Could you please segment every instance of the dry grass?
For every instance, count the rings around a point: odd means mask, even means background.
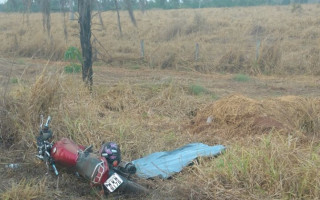
[[[30,89],[19,85],[11,89],[9,97],[13,99],[12,104],[21,105],[20,109],[7,108],[13,121],[7,123],[17,131],[15,137],[20,139],[13,142],[15,148],[22,148],[31,152],[36,150],[32,144],[37,133],[37,113],[49,113],[53,116],[52,126],[56,138],[68,137],[84,145],[93,144],[97,150],[102,141],[114,141],[120,144],[124,159],[132,160],[156,151],[170,150],[190,142],[198,141],[213,145],[218,143],[227,145],[228,149],[225,154],[214,159],[201,159],[192,167],[185,170],[171,180],[163,181],[148,181],[144,182],[154,191],[150,198],[157,199],[272,199],[276,198],[285,199],[317,199],[319,195],[319,139],[318,135],[319,119],[319,99],[291,96],[258,100],[238,95],[223,98],[217,101],[212,100],[210,93],[201,95],[192,95],[187,87],[181,82],[168,79],[158,82],[132,83],[120,81],[117,85],[95,85],[91,95],[86,89],[78,76],[43,71]],[[49,180],[35,184],[30,180],[18,182],[11,188],[4,188],[2,195],[3,199],[28,198],[38,197],[45,191],[50,191],[57,183],[55,177]],[[82,190],[70,186],[76,183],[85,188],[86,184],[76,179],[62,177],[64,187],[53,191],[62,198],[71,189],[73,198],[79,198],[79,193],[89,200],[97,197],[97,190]],[[210,125],[205,122],[210,115],[214,118]],[[29,168],[29,172],[36,174],[35,169]],[[18,198],[16,190],[22,190]],[[40,171],[45,171],[45,165],[37,165],[44,168]],[[26,123],[16,123],[18,119]],[[7,157],[6,162],[13,158]],[[24,174],[20,171],[19,177]]]
[[[267,99],[258,101],[258,100],[248,98],[241,95],[232,95],[232,96],[219,100],[198,111],[197,115],[191,123],[191,132],[196,134],[204,131],[207,132],[214,132],[217,134],[221,133],[225,137],[230,138],[242,135],[266,133],[271,131],[284,132],[288,134],[296,134],[314,136],[318,136],[318,130],[320,125],[319,120],[320,116],[318,111],[320,106],[320,102],[318,98],[307,98],[292,96],[285,96],[277,98]],[[210,116],[212,123],[208,123],[207,120]]]
[[[45,199],[52,194],[61,199],[97,199],[98,190],[89,188],[87,183],[62,170],[60,179],[49,176],[44,180],[45,165],[36,162],[33,157],[35,137],[38,133],[39,114],[51,114],[54,138],[68,137],[83,145],[93,144],[95,149],[99,148],[102,141],[114,141],[120,144],[124,160],[132,160],[157,151],[170,150],[191,142],[203,142],[210,145],[223,144],[227,146],[225,154],[213,159],[199,159],[197,163],[169,180],[149,180],[144,182],[154,191],[150,199],[320,199],[319,159],[319,113],[320,101],[317,97],[319,79],[311,76],[282,79],[275,77],[256,76],[245,82],[234,81],[232,75],[217,75],[167,70],[147,69],[131,70],[124,68],[95,67],[95,83],[91,94],[83,85],[80,75],[62,74],[64,63],[57,63],[58,67],[50,65],[42,69],[46,62],[37,60],[38,69],[27,61],[28,70],[14,66],[13,77],[19,77],[18,83],[10,84],[6,98],[0,105],[0,144],[1,148],[0,165],[0,190],[2,199]],[[204,9],[198,13],[193,10],[149,11],[144,15],[137,13],[138,28],[134,29],[127,18],[122,16],[124,36],[119,38],[115,13],[110,12],[102,13],[107,25],[107,31],[94,30],[94,33],[109,53],[97,47],[112,64],[130,65],[127,61],[138,63],[140,38],[145,40],[147,65],[156,68],[168,68],[207,72],[213,71],[260,74],[319,74],[319,52],[318,15],[319,7],[304,5],[301,12],[291,13],[290,7],[267,7]],[[30,16],[30,22],[35,24],[31,30],[22,24],[18,30],[14,23],[22,19],[19,15],[1,13],[0,17],[9,19],[0,21],[0,38],[4,41],[0,51],[20,55],[60,59],[68,45],[78,46],[78,37],[70,37],[68,44],[64,44],[61,16],[55,13],[52,18],[53,43],[46,42],[46,34],[41,32],[41,15],[34,14]],[[7,162],[29,162],[23,170],[9,172],[2,165]],[[200,61],[193,63],[195,42],[200,43]],[[69,35],[77,34],[77,22],[68,22]],[[1,81],[9,68],[1,58]],[[258,37],[261,42],[259,57],[256,61],[256,41]],[[225,95],[235,92],[244,92],[248,95]],[[212,123],[207,123],[208,117],[212,117]],[[193,90],[204,91],[198,93]]]
[[[123,37],[119,36],[115,12],[104,12],[102,15],[104,22],[107,26],[106,30],[102,29],[95,17],[93,30],[94,38],[94,46],[99,52],[98,57],[115,65],[125,62],[136,62],[140,57],[140,40],[145,40],[145,60],[148,66],[155,68],[194,69],[206,72],[211,71],[217,71],[258,74],[319,74],[319,52],[320,48],[319,19],[318,13],[320,8],[314,5],[302,5],[303,9],[299,12],[291,12],[291,6],[271,7],[229,8],[215,8],[196,10],[169,10],[165,11],[151,10],[143,14],[139,12],[135,13],[138,24],[137,29],[132,25],[126,12],[121,12],[122,17]],[[14,53],[21,56],[61,59],[68,46],[79,46],[78,29],[77,21],[68,21],[67,24],[70,36],[66,44],[64,40],[61,14],[57,13],[52,14],[52,38],[48,39],[47,34],[42,32],[41,21],[41,14],[30,14],[30,27],[22,23],[22,14],[7,14],[1,13],[0,37],[3,42],[0,48],[0,52],[10,55]],[[195,63],[195,43],[200,44],[200,59]],[[257,41],[261,42],[260,49],[256,49]],[[257,61],[256,52],[260,53]]]
[[[199,164],[194,166],[192,172],[194,176],[190,182],[194,191],[196,191],[195,196],[200,197],[195,199],[317,199],[319,196],[319,189],[320,185],[319,178],[319,150],[315,144],[300,145],[295,137],[272,134],[255,138],[249,137],[245,137],[246,142],[239,146],[237,144],[229,145],[229,150],[223,155],[213,160],[201,160]]]
[[[46,185],[46,179],[40,180],[42,181],[34,180],[29,180],[23,179],[17,183],[13,182],[10,187],[6,188],[6,190],[0,195],[2,200],[17,200],[24,199],[28,200],[37,199],[41,199],[43,198],[47,188]]]

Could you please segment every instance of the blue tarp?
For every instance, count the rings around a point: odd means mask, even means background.
[[[132,161],[135,165],[137,169],[136,173],[138,177],[143,178],[149,178],[158,177],[164,179],[168,178],[172,175],[181,171],[185,167],[192,163],[192,161],[198,157],[202,157],[215,156],[220,154],[226,148],[222,145],[210,146],[200,143],[191,143],[172,151],[163,152],[159,152],[153,153],[145,157]]]

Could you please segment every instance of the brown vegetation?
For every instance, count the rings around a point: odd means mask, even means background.
[[[214,159],[201,159],[193,166],[188,168],[181,173],[166,181],[152,180],[142,182],[153,190],[150,199],[204,199],[311,198],[319,198],[318,190],[319,154],[317,146],[319,142],[318,130],[319,124],[319,98],[305,97],[299,88],[291,89],[295,83],[309,90],[311,95],[315,79],[309,77],[296,80],[289,85],[287,80],[276,80],[283,82],[281,86],[276,85],[269,88],[269,97],[260,99],[265,94],[260,92],[261,88],[242,90],[245,94],[256,98],[251,98],[241,95],[226,95],[232,88],[237,89],[247,83],[247,87],[265,85],[276,82],[267,78],[260,78],[248,83],[234,82],[229,75],[206,75],[192,72],[188,73],[174,72],[168,77],[168,71],[140,69],[134,70],[111,68],[106,71],[105,66],[95,67],[99,74],[91,95],[82,82],[80,76],[61,74],[59,64],[47,66],[45,70],[37,69],[35,78],[34,72],[25,74],[18,82],[29,81],[34,84],[26,83],[22,84],[11,83],[7,99],[1,107],[7,114],[1,116],[1,141],[9,150],[2,147],[0,165],[1,178],[0,187],[2,198],[19,198],[24,195],[28,198],[35,197],[41,199],[49,197],[95,199],[99,195],[98,189],[90,189],[85,181],[82,181],[62,170],[59,180],[53,176],[45,176],[46,169],[44,164],[37,161],[34,155],[35,150],[34,142],[38,127],[39,114],[50,114],[53,118],[52,124],[56,139],[68,137],[84,145],[93,144],[96,150],[103,141],[115,141],[120,144],[124,159],[132,160],[156,151],[170,150],[191,142],[203,142],[210,145],[223,144],[228,148],[226,153]],[[194,79],[202,80],[198,83],[207,87],[205,93],[191,91],[202,87],[190,87]],[[283,87],[280,91],[301,94],[301,96],[274,97],[279,94],[271,92]],[[22,163],[23,168],[11,170],[5,168],[5,163]],[[217,101],[212,97],[214,90],[221,98]],[[212,117],[211,123],[207,123],[208,117]],[[29,180],[37,180],[37,184]],[[2,136],[12,136],[8,139]],[[24,181],[21,177],[29,178]],[[21,156],[22,150],[25,156]]]
[[[0,104],[0,199],[99,199],[99,189],[88,187],[88,183],[63,170],[58,178],[46,174],[45,164],[37,161],[35,157],[35,137],[38,133],[39,114],[51,115],[54,138],[68,137],[83,145],[93,144],[95,149],[99,148],[102,141],[114,141],[121,145],[124,160],[133,160],[157,151],[171,150],[191,142],[203,142],[209,145],[221,144],[226,145],[228,151],[216,158],[202,158],[168,181],[148,180],[141,182],[154,192],[147,199],[320,199],[320,180],[319,121],[320,117],[319,82],[319,64],[319,27],[318,6],[303,6],[303,11],[292,13],[290,7],[270,7],[230,8],[193,10],[147,11],[145,15],[136,12],[137,28],[130,24],[129,17],[123,17],[123,37],[118,36],[116,13],[108,12],[102,14],[107,30],[95,30],[94,34],[108,52],[95,43],[107,64],[97,62],[94,68],[94,83],[91,94],[84,85],[79,75],[63,73],[65,62],[47,62],[36,58],[61,59],[67,46],[79,46],[77,21],[68,21],[69,41],[65,44],[60,14],[53,14],[51,32],[53,42],[47,41],[46,34],[41,31],[41,14],[30,14],[31,29],[25,25],[17,26],[12,22],[19,22],[21,15],[0,13],[0,18],[9,17],[0,21],[0,37],[3,42],[0,51],[7,55],[29,56],[34,59],[20,58],[0,59],[0,94],[4,97]],[[139,40],[144,38],[146,53],[145,61],[140,60]],[[194,46],[197,41],[200,45],[200,60],[194,63]],[[243,75],[238,79],[227,72],[261,74],[254,77]],[[19,163],[23,166],[15,170],[4,167],[9,163]],[[279,77],[280,74],[305,74],[301,76]],[[261,47],[256,58],[257,37],[261,42]],[[198,73],[219,71],[223,73]]]
[[[105,30],[101,28],[98,17],[94,17],[93,30],[93,39],[100,42],[95,42],[93,48],[99,51],[98,58],[115,65],[124,60],[134,62],[140,58],[140,40],[145,40],[145,60],[147,65],[153,68],[198,69],[205,72],[212,71],[237,72],[255,74],[319,74],[320,67],[318,62],[320,46],[319,36],[319,7],[312,5],[303,5],[303,9],[299,12],[291,12],[291,6],[271,7],[228,8],[192,10],[169,10],[165,11],[151,10],[144,13],[136,12],[137,27],[131,24],[130,19],[127,12],[121,12],[122,18],[123,36],[119,35],[116,13],[110,11],[102,13],[102,18],[107,26]],[[68,21],[67,25],[69,33],[68,41],[64,42],[64,29],[62,17],[59,13],[52,14],[51,43],[41,28],[41,14],[30,14],[30,26],[23,23],[22,14],[7,14],[1,13],[0,32],[0,37],[3,42],[0,48],[0,52],[10,55],[14,52],[16,55],[32,57],[48,58],[56,60],[63,58],[64,51],[70,46],[80,46],[78,21]],[[194,61],[196,43],[200,44],[200,53],[198,62]],[[256,49],[258,40],[261,44],[260,49]]]
[[[207,106],[198,112],[195,118],[191,123],[190,127],[192,132],[196,134],[204,132],[210,134],[223,134],[223,137],[229,138],[252,134],[260,134],[272,132],[280,132],[288,134],[295,134],[316,136],[320,125],[319,122],[320,114],[318,111],[320,108],[320,100],[317,98],[308,98],[293,96],[285,96],[276,98],[260,100],[256,100],[245,97],[241,95],[234,95],[217,101]]]

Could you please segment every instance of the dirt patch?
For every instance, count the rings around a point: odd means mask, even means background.
[[[319,99],[313,98],[307,98],[292,96],[288,96],[277,98],[272,98],[264,100],[256,100],[240,95],[233,95],[215,102],[200,110],[187,128],[193,133],[204,133],[223,134],[224,136],[231,137],[238,135],[245,135],[267,133],[273,130],[286,133],[296,132],[300,132],[304,134],[315,134],[316,127],[319,127],[319,114],[320,103]]]

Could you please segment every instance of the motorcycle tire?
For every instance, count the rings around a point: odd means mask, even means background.
[[[149,190],[143,186],[139,184],[129,180],[127,180],[127,182],[123,184],[123,188],[125,193],[128,194],[143,195],[147,195],[149,192]]]
[[[135,195],[142,196],[147,195],[149,194],[149,190],[143,186],[128,179],[118,174],[121,178],[122,178],[123,182],[120,186],[115,192],[116,193],[121,193],[125,195]],[[105,194],[107,195],[108,193],[110,194],[107,188],[104,185]]]

